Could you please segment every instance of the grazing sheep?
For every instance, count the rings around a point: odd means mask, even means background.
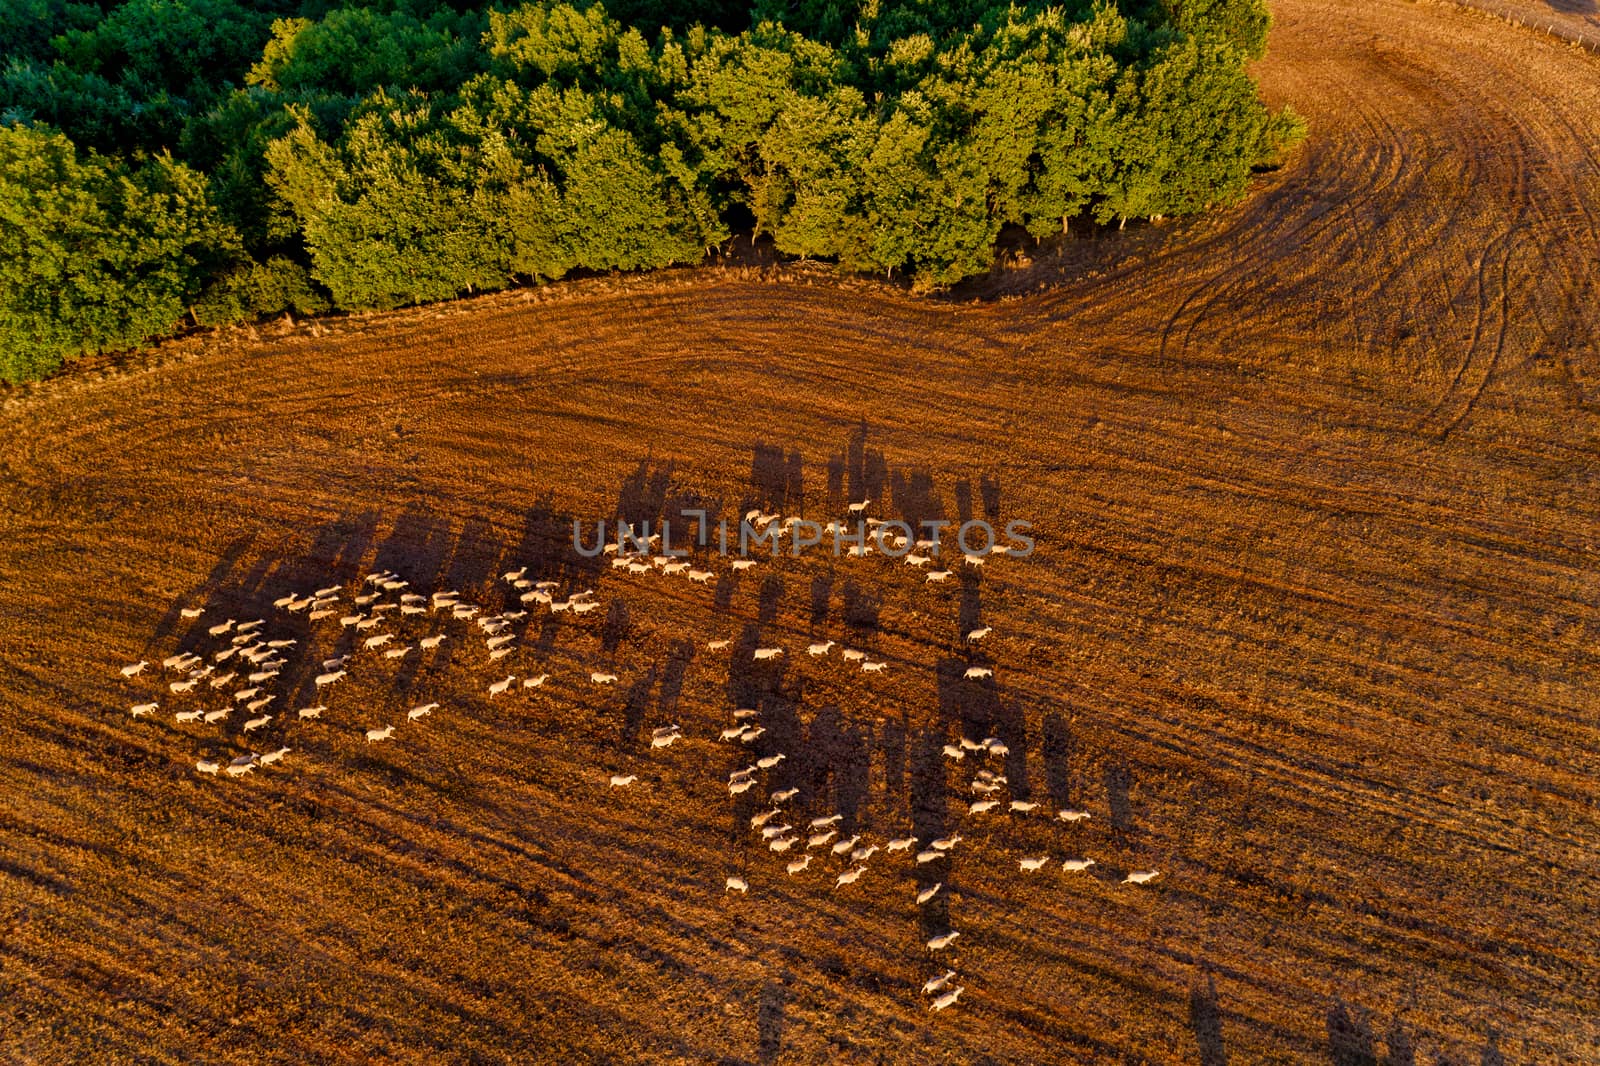
[[[841,814],[834,814],[829,816],[821,817],[812,820],[809,827],[813,829],[821,829],[833,825],[842,820],[844,816]]]
[[[775,791],[771,794],[770,798],[773,803],[778,804],[786,802],[799,794],[800,789],[796,787]]]
[[[601,685],[607,685],[615,683],[618,679],[618,675],[600,672],[591,672],[590,679],[594,684]]]
[[[708,641],[707,645],[707,649],[713,651],[719,651],[727,648],[732,644],[731,640],[725,639]]]
[[[788,863],[786,867],[787,873],[791,876],[806,869],[811,861],[811,854],[806,854],[796,861]]]
[[[319,688],[335,682],[347,675],[347,671],[342,669],[332,672],[319,675],[314,679],[314,684]]]
[[[180,609],[180,616],[186,619],[194,619],[200,617],[203,609],[195,608]]]
[[[366,730],[366,739],[369,743],[383,741],[387,740],[391,738],[395,728],[392,724],[379,728],[374,728]]]
[[[879,845],[874,844],[869,846],[856,848],[851,855],[851,861],[858,863],[863,863],[870,859],[877,851],[882,850]]]
[[[758,759],[757,766],[762,769],[771,769],[784,759],[787,758],[786,754],[780,753],[774,755]]]
[[[783,837],[769,841],[769,849],[774,852],[783,852],[789,850],[798,838],[794,837]]]
[[[961,761],[965,756],[965,752],[960,746],[949,744],[945,744],[942,749],[944,755],[954,761]]]
[[[866,657],[866,653],[858,650],[850,649],[846,649],[841,652],[844,661],[863,661]]]
[[[1087,870],[1091,866],[1095,865],[1095,860],[1091,859],[1068,859],[1063,862],[1062,869],[1066,872],[1082,872]]]
[[[738,572],[752,568],[757,565],[755,560],[742,559],[733,561],[731,565],[733,571]]]
[[[747,882],[743,878],[735,876],[731,876],[726,879],[725,886],[725,891],[736,891],[742,894],[747,893],[749,887]]]
[[[213,638],[221,636],[233,628],[236,623],[235,619],[230,619],[222,623],[208,628],[208,634]]]
[[[857,834],[848,839],[838,842],[832,846],[832,852],[837,855],[841,855],[852,850],[861,841],[861,836]]]
[[[764,840],[770,840],[788,833],[794,828],[790,825],[785,824],[776,826],[765,826],[760,830]]]
[[[942,882],[937,882],[932,886],[917,893],[916,900],[918,905],[925,904],[936,896],[942,888]]]
[[[783,649],[779,647],[772,648],[756,648],[753,655],[754,661],[762,661],[777,658],[783,654]]]
[[[947,580],[952,576],[952,572],[947,570],[929,571],[925,577],[925,583],[934,583],[943,582]]]
[[[932,938],[927,942],[927,946],[930,951],[936,951],[941,950],[947,947],[957,939],[960,935],[959,931],[951,931],[944,934]]]
[[[940,851],[948,851],[954,848],[955,845],[965,839],[965,838],[958,834],[954,834],[949,837],[937,839],[931,842],[931,847]]]
[[[1128,884],[1143,885],[1153,880],[1159,876],[1160,871],[1154,870],[1145,870],[1141,871],[1130,872],[1121,883]]]
[[[942,850],[930,850],[919,851],[916,856],[916,863],[923,864],[944,858],[947,854]]]
[[[270,694],[266,696],[252,701],[246,704],[246,709],[248,713],[254,714],[269,704],[276,698],[275,694]]]
[[[969,806],[969,814],[975,815],[985,813],[997,806],[999,801],[989,800],[972,802]]]
[[[138,675],[149,665],[148,661],[142,660],[136,663],[122,667],[120,672],[122,676],[130,678]]]
[[[203,710],[196,709],[194,710],[177,712],[175,715],[175,720],[180,723],[191,723],[201,718],[204,713]]]
[[[862,874],[866,871],[866,867],[857,867],[839,874],[836,880],[835,890],[848,884],[852,884],[857,881]]]
[[[248,720],[244,725],[243,732],[248,733],[265,726],[272,720],[273,716],[269,715],[265,715]]]
[[[152,714],[159,709],[159,704],[155,702],[143,703],[145,704],[136,705],[131,708],[131,714],[135,719]]]
[[[931,557],[909,552],[904,559],[904,564],[912,566],[921,567],[926,565],[931,561]]]
[[[325,705],[318,705],[314,706],[300,708],[297,713],[300,719],[317,719],[327,709]]]
[[[488,686],[489,697],[492,698],[497,695],[502,694],[508,690],[515,679],[514,675],[509,675],[501,681],[495,682]]]
[[[416,706],[407,711],[407,716],[409,721],[415,721],[430,714],[439,707],[439,703],[434,702]]]
[[[825,656],[836,642],[829,640],[829,641],[818,643],[813,643],[808,646],[808,653],[812,656]]]
[[[930,1011],[940,1011],[956,1004],[958,998],[964,990],[964,986],[959,986],[933,1000],[929,1007]]]
[[[1020,860],[1020,867],[1023,872],[1035,872],[1043,868],[1049,861],[1048,857],[1043,857],[1039,858],[1024,858]]]
[[[191,679],[184,681],[170,683],[169,688],[174,693],[189,693],[198,683],[198,679]]]
[[[208,712],[204,715],[203,719],[206,724],[212,724],[225,718],[230,714],[232,708],[224,708]]]
[[[292,749],[288,747],[281,747],[274,751],[261,754],[258,759],[259,764],[264,766],[273,764],[282,760]]]
[[[970,643],[980,640],[989,635],[992,631],[992,627],[985,626],[969,631],[965,637],[966,642]]]
[[[491,661],[498,661],[514,653],[516,649],[513,647],[506,647],[490,652],[489,657]],[[395,656],[395,652],[390,652],[386,655]]]
[[[740,739],[745,731],[745,726],[740,725],[722,731],[718,738],[723,741],[730,741]]]
[[[253,753],[237,757],[231,761],[225,771],[231,776],[242,776],[256,767],[257,756]]]
[[[688,579],[692,582],[706,584],[715,576],[713,572],[690,569],[687,575]]]
[[[523,682],[524,688],[534,688],[541,687],[550,677],[549,673],[545,673],[535,677],[525,678]]]
[[[888,663],[885,661],[874,662],[870,661],[862,661],[861,668],[863,672],[867,672],[880,673],[886,670]]]
[[[638,780],[637,775],[629,774],[627,775],[612,775],[609,779],[610,787],[626,787]]]
[[[943,990],[956,975],[956,971],[948,970],[942,976],[931,978],[923,987],[922,991],[924,995],[931,995]]]
[[[1010,804],[1010,810],[1014,812],[1026,814],[1031,812],[1041,805],[1036,802],[1032,802],[1019,800],[1012,800]]]
[[[196,768],[198,772],[215,776],[220,772],[221,765],[218,761],[207,759],[202,759],[197,761]]]
[[[750,825],[752,829],[760,829],[773,818],[781,813],[776,807],[766,812],[753,815],[750,820]]]
[[[993,669],[984,667],[968,667],[964,673],[964,679],[984,679],[993,677]]]
[[[914,837],[910,837],[893,839],[888,842],[887,851],[891,852],[902,851],[908,851],[918,843],[918,838]]]
[[[750,743],[757,739],[767,731],[765,727],[754,727],[746,726],[739,739],[743,743]]]
[[[729,790],[730,795],[739,795],[753,787],[755,783],[753,779],[747,779],[729,783]]]
[[[829,844],[837,835],[837,830],[829,829],[824,832],[813,834],[808,838],[807,848],[820,847]]]

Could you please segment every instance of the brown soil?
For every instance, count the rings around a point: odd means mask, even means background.
[[[1311,120],[1308,147],[1240,208],[1201,222],[1076,242],[991,281],[987,300],[929,300],[808,269],[747,267],[584,282],[399,313],[192,339],[13,394],[0,426],[0,1059],[17,1062],[1365,1062],[1600,1062],[1597,856],[1600,492],[1600,58],[1477,13],[1395,0],[1282,0],[1263,82]],[[568,548],[572,521],[702,502],[729,516],[758,505],[828,520],[866,492],[880,514],[1031,520],[1039,550],[932,586],[906,565],[807,554],[704,585],[590,568]],[[320,723],[286,722],[344,631],[271,608],[272,599],[393,567],[423,592],[450,587],[497,609],[505,570],[522,564],[606,605],[589,615],[533,615],[513,657],[493,664],[468,623],[405,619],[402,634],[452,633],[426,660],[358,656]],[[171,696],[158,669],[126,682],[117,667],[200,646],[215,620],[258,617],[300,640],[267,730],[175,723],[172,711],[221,699]],[[840,810],[867,839],[961,829],[940,898],[915,906],[928,869],[880,852],[858,884],[832,892],[831,861],[792,879],[746,824],[761,790],[794,784],[800,818]],[[951,765],[938,750],[961,734],[1005,738],[1011,792],[1045,804],[1030,816],[965,814],[974,759]],[[715,739],[736,705],[759,702],[772,730],[757,747],[790,755],[762,788],[730,802],[721,780],[749,755]],[[922,944],[948,927],[963,934],[945,956],[965,990],[957,1008],[931,1015],[919,986],[939,968]],[[236,780],[198,776],[194,762],[285,744],[289,759]],[[881,676],[803,654],[826,634],[891,664]],[[1089,873],[1019,872],[1019,857],[1095,857]],[[487,699],[489,680],[547,671],[548,685]],[[649,728],[675,720],[689,739],[651,752]],[[789,650],[772,666],[748,663],[757,643]],[[1076,827],[1045,817],[1060,805],[1093,812]],[[397,721],[394,741],[368,745],[363,729]],[[1116,883],[1140,867],[1163,871],[1142,889]],[[961,681],[968,661],[993,665],[992,682]],[[973,650],[958,635],[980,623],[995,633]],[[431,699],[442,708],[413,725],[404,709]]]

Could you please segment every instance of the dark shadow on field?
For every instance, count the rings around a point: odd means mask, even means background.
[[[1001,511],[1000,506],[1001,492],[999,481],[989,475],[983,475],[980,480],[980,490],[985,520],[995,526],[999,525]]]
[[[729,658],[727,695],[732,707],[759,707],[763,699],[782,691],[787,667],[788,652],[772,660],[755,661],[754,651],[761,646],[761,627],[754,623],[745,625],[739,637],[728,649]]]
[[[1196,984],[1191,988],[1189,1007],[1189,1024],[1196,1038],[1199,1053],[1198,1066],[1227,1066],[1228,1060],[1222,1034],[1222,1018],[1215,983],[1214,976],[1208,974],[1205,985]]]
[[[781,603],[784,587],[782,580],[775,575],[769,575],[762,580],[758,595],[758,620],[763,626],[776,624]]]
[[[863,419],[852,431],[845,455],[829,457],[829,493],[831,504],[839,495],[835,488],[836,475],[842,482],[843,500],[839,509],[843,510],[843,504],[880,499],[888,479],[888,465],[880,451],[866,447],[868,425]]]
[[[811,588],[810,615],[810,630],[815,635],[825,630],[831,598],[834,576],[831,570],[813,577]]]
[[[1072,807],[1070,765],[1076,748],[1075,739],[1067,722],[1060,714],[1050,711],[1043,716],[1041,724],[1041,752],[1044,768],[1046,789],[1052,805],[1058,810]]]
[[[1506,1066],[1506,1061],[1499,1047],[1499,1040],[1500,1034],[1496,1031],[1491,1031],[1482,1050],[1480,1060],[1480,1066]]]
[[[622,703],[623,712],[618,741],[618,751],[637,751],[644,746],[641,735],[650,702],[650,695],[658,677],[659,667],[654,665],[630,684],[625,693]]]
[[[854,579],[846,578],[841,590],[841,619],[851,631],[851,639],[855,642],[870,645],[880,629],[881,596],[862,588]]]
[[[981,578],[976,570],[964,567],[958,574],[961,586],[959,605],[957,640],[963,644],[969,656],[979,652],[979,644],[966,642],[967,634],[983,627],[982,608]]]
[[[673,643],[667,654],[667,659],[663,669],[658,704],[658,708],[663,716],[670,717],[676,713],[686,674],[695,657],[696,651],[694,643],[685,637]]]
[[[784,994],[781,985],[775,981],[768,981],[763,987],[757,1019],[759,1061],[764,1064],[775,1063],[781,1050],[784,1016]]]
[[[811,720],[803,751],[803,759],[812,796],[820,803],[831,787],[832,802],[828,813],[838,813],[844,816],[838,827],[841,836],[849,836],[858,830],[862,808],[868,799],[870,782],[870,736],[832,705],[820,709]]]
[[[944,511],[942,501],[934,487],[932,475],[921,471],[903,472],[896,470],[891,473],[889,485],[891,504],[900,514],[903,520],[911,526],[913,542],[928,535],[930,531],[924,528],[923,523],[943,519]]]
[[[1130,793],[1135,781],[1133,771],[1123,763],[1113,763],[1106,766],[1104,776],[1110,812],[1110,824],[1113,833],[1120,836],[1132,833],[1136,827]]]
[[[1336,997],[1327,1013],[1326,1026],[1330,1055],[1334,1066],[1377,1066],[1378,1062],[1375,1039],[1371,1028],[1369,1012],[1359,1008],[1352,1012],[1341,999]]]
[[[911,760],[910,812],[913,836],[919,841],[912,849],[913,853],[929,848],[932,841],[947,836],[948,818],[948,794],[945,763],[942,751],[944,740],[939,731],[922,731],[915,736]],[[943,858],[926,864],[912,863],[917,892],[921,892],[942,882],[946,887],[920,908],[921,939],[925,940],[949,930],[948,900],[953,854]]]
[[[781,513],[802,508],[804,500],[803,460],[799,450],[786,451],[779,444],[757,443],[753,448],[750,486],[755,492],[755,499],[747,501],[748,507]]]
[[[1416,1061],[1414,1044],[1397,1012],[1392,1022],[1386,1038],[1387,1049],[1382,1066],[1415,1066]]]
[[[879,748],[882,753],[885,773],[886,804],[890,810],[895,809],[906,790],[907,773],[908,731],[903,711],[901,718],[886,718],[883,723]]]

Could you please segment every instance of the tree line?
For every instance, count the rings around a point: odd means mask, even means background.
[[[1298,117],[1264,107],[1246,65],[1264,53],[1268,20],[1261,0],[1082,0],[1052,5],[981,0],[630,0],[485,6],[465,0],[13,0],[0,14],[0,38],[12,42],[0,86],[0,372],[11,381],[44,375],[80,353],[131,347],[189,324],[217,325],[280,312],[392,307],[594,271],[695,263],[737,231],[769,237],[779,252],[938,288],[989,269],[1002,227],[1047,237],[1081,218],[1103,225],[1195,213],[1242,197],[1253,169],[1274,163],[1304,132]]]

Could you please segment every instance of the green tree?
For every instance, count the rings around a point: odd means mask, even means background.
[[[94,155],[82,159],[65,135],[11,125],[0,129],[0,364],[0,374],[11,382],[42,374],[83,353],[130,347],[173,331],[209,275],[238,251],[238,240],[209,203],[204,176],[163,155],[135,169]]]

